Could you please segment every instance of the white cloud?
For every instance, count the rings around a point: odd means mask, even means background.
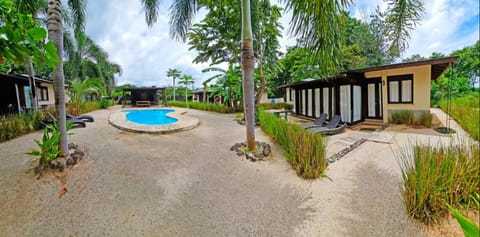
[[[143,9],[139,1],[121,0],[117,1],[88,1],[86,31],[98,44],[108,52],[111,60],[121,65],[123,69],[123,75],[117,78],[117,84],[130,83],[143,86],[162,86],[171,85],[171,79],[166,77],[166,71],[170,68],[176,68],[187,74],[191,74],[196,81],[196,86],[201,88],[201,82],[215,74],[213,73],[202,73],[201,70],[209,66],[209,63],[195,64],[191,63],[197,53],[193,51],[188,51],[189,46],[185,43],[172,40],[169,36],[168,17],[168,8],[171,1],[160,1],[159,16],[157,23],[150,28],[146,25]],[[455,1],[451,0],[425,0],[426,13],[420,25],[413,31],[409,49],[405,53],[404,57],[416,53],[426,56],[430,55],[433,51],[448,53],[452,51],[474,43],[478,38],[478,0]],[[377,5],[386,6],[382,0],[360,0],[351,5],[350,10],[354,16],[366,18],[375,10]],[[291,13],[286,13],[282,20],[284,38],[280,39],[283,52],[287,45],[295,45],[295,39],[287,36]],[[196,21],[205,15],[205,11],[200,11]],[[467,21],[471,22],[470,26],[464,26]],[[226,68],[226,64],[219,67]]]
[[[419,54],[423,56],[429,56],[433,52],[440,52],[445,54],[449,54],[453,51],[475,43],[479,38],[479,0],[423,0],[425,12],[419,24],[411,33],[411,38],[409,41],[409,48],[407,48],[403,55],[405,58],[414,54]],[[350,9],[352,16],[364,20],[368,20],[368,16],[374,12],[377,5],[380,5],[380,10],[385,10],[387,6],[383,0],[361,0],[355,2]]]

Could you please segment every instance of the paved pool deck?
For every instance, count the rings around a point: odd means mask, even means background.
[[[245,127],[236,122],[233,115],[225,115],[188,109],[187,115],[201,120],[201,125],[191,130],[168,134],[132,133],[115,128],[109,124],[108,119],[115,109],[95,111],[89,114],[95,117],[95,123],[88,123],[86,128],[74,129],[68,139],[87,151],[87,158],[73,168],[67,168],[65,172],[46,174],[37,181],[33,171],[37,161],[25,153],[35,146],[33,139],[41,138],[42,132],[32,133],[0,144],[0,236],[424,236],[423,228],[406,216],[400,192],[400,170],[395,154],[412,141],[426,142],[449,141],[451,136],[436,136],[403,132],[384,131],[393,136],[392,143],[380,143],[367,141],[341,159],[330,165],[325,174],[328,178],[305,180],[298,177],[286,160],[280,148],[271,141],[260,129],[256,128],[257,140],[272,143],[272,157],[269,161],[251,162],[229,150],[234,143],[246,140]],[[62,187],[67,188],[67,193],[59,198],[59,192]]]
[[[115,106],[111,108],[111,113],[108,119],[109,123],[117,128],[127,131],[132,132],[144,133],[165,134],[177,132],[186,131],[194,128],[199,126],[200,122],[198,118],[193,117],[186,115],[188,109],[168,107],[163,107],[157,106],[145,108],[131,107],[127,107]],[[177,119],[177,122],[169,124],[161,125],[147,125],[136,123],[130,121],[126,118],[126,114],[130,111],[137,110],[160,110],[163,109],[170,109],[174,111],[167,114],[167,116]]]

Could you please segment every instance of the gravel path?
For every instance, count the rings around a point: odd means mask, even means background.
[[[95,123],[89,123],[85,129],[74,129],[70,140],[87,150],[88,157],[73,169],[68,169],[65,173],[45,175],[37,181],[32,171],[36,160],[24,154],[34,146],[33,139],[42,137],[40,131],[0,144],[0,236],[418,236],[422,233],[417,225],[410,222],[405,213],[401,199],[398,166],[392,153],[399,146],[366,142],[341,160],[331,164],[326,174],[329,178],[307,181],[300,179],[286,162],[278,146],[272,146],[273,159],[265,162],[250,162],[230,151],[230,146],[246,137],[244,127],[234,122],[232,116],[189,110],[188,115],[198,117],[202,124],[193,130],[167,135],[153,135],[128,133],[112,127],[107,122],[110,111],[103,110],[90,113],[97,119]],[[407,134],[396,135],[395,141],[399,144],[412,139]],[[261,131],[257,129],[257,140],[271,142]],[[61,199],[58,193],[63,184],[69,190]]]

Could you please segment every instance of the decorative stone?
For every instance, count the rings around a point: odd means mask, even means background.
[[[48,166],[50,169],[54,169],[57,168],[57,161],[55,160],[53,160],[49,162]]]
[[[84,157],[85,155],[85,153],[84,152],[80,150],[77,150],[74,152],[80,156],[80,159]]]
[[[69,143],[68,145],[68,149],[78,149],[78,145],[77,145],[73,143]]]
[[[265,146],[263,149],[263,156],[268,157],[270,155],[271,151],[271,150],[270,146]]]
[[[71,157],[74,161],[75,162],[76,162],[81,159],[81,156],[80,155],[76,153],[72,153],[71,156]]]
[[[241,156],[245,155],[244,151],[240,149],[235,153],[239,156]]]
[[[264,157],[263,152],[259,151],[258,151],[254,153],[254,157],[257,159],[262,159]]]
[[[66,162],[65,159],[57,159],[57,168],[61,171],[63,171],[65,167]]]
[[[66,160],[66,164],[67,166],[71,166],[75,165],[76,162],[75,161],[72,157],[70,157]]]

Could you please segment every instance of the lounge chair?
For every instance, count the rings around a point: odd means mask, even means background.
[[[77,119],[82,120],[86,122],[94,122],[94,120],[93,116],[89,115],[81,115],[75,116],[70,114],[66,114],[66,118],[69,119]]]
[[[341,119],[340,115],[335,115],[329,122],[326,126],[322,127],[313,127],[306,130],[313,132],[314,133],[318,133],[326,135],[331,135],[340,133],[344,131],[347,125],[346,123],[340,124],[341,120]]]
[[[66,120],[70,122],[71,122],[74,127],[76,126],[81,127],[86,127],[86,123],[83,120],[75,118],[68,118],[67,116]],[[49,124],[52,124],[57,121],[55,117],[50,112],[46,112],[47,116],[51,119],[49,120],[45,120],[40,123],[44,126],[45,126]]]
[[[307,123],[299,124],[299,126],[306,129],[307,128],[317,127],[321,127],[325,126],[325,122],[328,114],[322,113],[315,121],[314,123]]]

